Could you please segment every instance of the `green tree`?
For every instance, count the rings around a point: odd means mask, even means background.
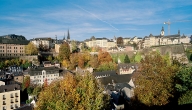
[[[71,40],[72,52],[73,52],[77,51],[78,47],[77,46],[77,42],[73,40],[72,42]]]
[[[124,63],[130,63],[130,60],[127,54],[124,59]]]
[[[29,44],[25,46],[25,54],[28,55],[37,55],[38,54],[38,50],[36,46],[31,42]]]
[[[176,83],[175,87],[178,92],[179,92],[180,96],[178,100],[178,103],[179,105],[192,103],[192,94],[191,96],[192,92],[192,67],[182,67],[182,68],[176,75],[175,80],[176,78]]]
[[[139,63],[141,60],[142,59],[141,54],[137,52],[135,56],[134,57],[134,62]]]
[[[117,68],[117,67],[116,63],[110,62],[105,62],[101,64],[100,64],[97,69],[97,71],[110,71],[118,69]]]
[[[66,42],[65,42],[62,44],[61,45],[59,49],[59,56],[58,54],[60,61],[66,60],[69,60],[70,56],[70,47],[68,43]]]
[[[152,52],[144,57],[141,61],[141,63],[139,71],[140,74],[137,77],[135,81],[136,87],[134,91],[136,97],[144,104],[148,106],[159,105],[157,106],[165,105],[168,103],[170,98],[173,97],[174,83],[174,77],[176,73],[178,70],[178,66],[168,64],[166,59],[163,58],[163,56],[156,52]]]
[[[106,98],[103,92],[104,89],[99,86],[95,78],[89,73],[87,73],[82,76],[83,75],[78,75],[74,76],[71,74],[69,73],[64,76],[65,78],[51,83],[50,85],[40,92],[38,99],[37,106],[35,109],[36,110],[100,110],[105,108],[108,103],[107,104],[109,98]]]
[[[50,61],[54,60],[53,59],[53,58],[50,54],[47,59]]]

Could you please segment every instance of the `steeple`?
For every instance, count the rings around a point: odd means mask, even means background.
[[[162,25],[161,34],[159,35],[164,36],[164,27]]]
[[[180,35],[180,30],[178,30],[178,34]]]
[[[70,40],[70,37],[69,30],[68,28],[67,39],[68,40]]]
[[[65,33],[64,36],[63,41],[65,41]]]

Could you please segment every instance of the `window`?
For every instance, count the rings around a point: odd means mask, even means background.
[[[3,100],[5,100],[6,99],[4,94],[3,96]]]
[[[3,110],[6,110],[6,106],[3,106]]]
[[[12,106],[11,104],[10,109],[13,109],[13,105]]]

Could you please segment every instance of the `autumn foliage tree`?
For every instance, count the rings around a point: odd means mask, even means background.
[[[171,97],[173,97],[174,83],[174,79],[175,74],[178,70],[178,67],[175,65],[173,65],[167,61],[168,60],[157,52],[151,52],[151,53],[147,55],[141,60],[141,64],[139,74],[136,79],[135,81],[136,87],[134,91],[135,95],[141,103],[142,103],[148,106],[158,105],[159,106],[168,104]]]
[[[28,76],[24,77],[24,79],[22,85],[22,90],[23,90],[29,87],[30,85],[30,78],[31,77]]]
[[[25,46],[25,54],[28,55],[37,55],[38,54],[38,50],[36,46],[31,42],[29,44]]]
[[[112,62],[113,61],[112,58],[108,52],[99,51],[98,56],[99,65],[100,64],[107,62]]]
[[[66,42],[65,42],[62,44],[61,45],[59,49],[59,55],[58,56],[61,61],[65,60],[69,60],[70,56],[70,47],[68,43]]]
[[[105,106],[109,100],[108,101],[109,98],[102,93],[103,89],[104,88],[100,88],[95,78],[89,73],[84,74],[83,76],[77,75],[75,76],[69,73],[67,73],[64,77],[63,79],[53,82],[40,93],[38,98],[37,107],[36,106],[35,110],[100,110],[105,108]]]

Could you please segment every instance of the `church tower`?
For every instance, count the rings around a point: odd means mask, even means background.
[[[162,27],[161,34],[159,35],[164,36],[164,27]]]
[[[67,39],[67,41],[70,41],[70,37],[69,30],[68,28]]]

